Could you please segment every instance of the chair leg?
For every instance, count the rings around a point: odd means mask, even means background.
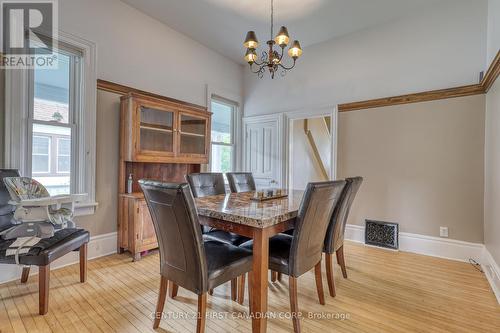
[[[331,297],[335,297],[336,296],[334,280],[333,271],[333,261],[332,254],[327,253],[325,254],[326,268],[326,272],[328,285],[329,291]]]
[[[198,310],[197,329],[196,333],[203,333],[205,332],[206,320],[206,313],[207,297],[206,293],[202,293],[204,294],[198,296]]]
[[[238,283],[237,282],[237,278],[235,278],[230,281],[231,287],[231,299],[232,301],[236,301],[237,299],[237,287]]]
[[[87,253],[88,248],[87,243],[86,243],[81,246],[79,250],[80,264],[80,282],[82,283],[86,282],[87,278]]]
[[[274,282],[272,283],[276,282],[277,278],[277,272],[275,271],[271,271],[271,282]]]
[[[345,261],[343,247],[342,245],[336,252],[337,260],[338,263],[341,267],[342,273],[344,278],[347,278],[347,274]]]
[[[283,273],[279,272],[278,271],[277,280],[281,282],[282,280],[282,274]]]
[[[237,290],[238,294],[237,301],[239,304],[243,305],[244,301],[245,289],[245,280],[246,274],[244,274],[239,277],[238,278],[238,286]]]
[[[177,296],[178,292],[178,285],[172,282],[171,281],[170,290],[170,297],[173,299]]]
[[[325,305],[324,293],[323,288],[322,278],[321,271],[321,260],[315,267],[315,275],[316,285],[319,301],[319,302],[321,305]]]
[[[290,276],[289,277],[289,293],[290,301],[291,313],[294,330],[295,333],[300,333],[300,322],[298,305],[297,290],[297,278]]]
[[[153,329],[154,329],[158,328],[162,317],[163,313],[164,306],[167,294],[168,286],[168,280],[165,276],[161,276],[160,286],[157,303],[154,322],[153,325]]]
[[[21,283],[26,283],[29,277],[30,267],[31,266],[24,266],[22,272],[21,279]]]
[[[39,266],[39,315],[45,315],[48,311],[49,300],[50,270],[50,264],[43,266]]]

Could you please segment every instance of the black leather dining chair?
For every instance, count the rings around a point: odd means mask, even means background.
[[[185,176],[191,188],[194,198],[215,195],[226,194],[225,187],[224,178],[222,173],[193,173]],[[213,229],[204,231],[204,237],[213,239],[233,245],[239,245],[249,240],[249,238],[232,233],[219,230]]]
[[[353,177],[351,178],[346,178],[346,184],[342,192],[339,203],[336,206],[329,225],[326,234],[323,252],[325,253],[326,273],[330,296],[335,298],[335,289],[333,271],[333,254],[336,254],[338,264],[340,265],[344,279],[347,278],[347,273],[343,247],[345,230],[351,206],[358,191],[363,181],[363,177]]]
[[[191,188],[192,193],[195,198],[215,195],[226,194],[224,178],[222,173],[192,173],[185,176]],[[203,237],[206,239],[210,239],[223,242],[232,245],[239,245],[249,240],[249,238],[232,233],[207,227],[203,227]],[[237,299],[237,279],[231,281],[231,299],[236,302]],[[176,287],[174,286],[172,295],[175,296],[175,291]],[[210,290],[210,294],[212,294],[213,290]]]
[[[50,266],[53,261],[73,251],[79,251],[80,267],[80,283],[85,282],[87,277],[87,245],[89,241],[90,235],[88,231],[77,228],[66,228],[58,231],[51,237],[42,239],[25,254],[19,256],[19,262],[23,267],[21,278],[21,283],[26,283],[29,277],[30,269],[31,266],[39,266],[39,272],[38,277],[39,283],[39,314],[44,315],[48,312],[49,306]],[[19,171],[12,169],[0,169],[0,232],[13,226],[12,222],[14,207],[9,204],[11,197],[3,181],[4,177],[19,177]],[[13,255],[7,256],[6,251],[15,240],[5,240],[0,237],[0,264],[16,264],[15,259]]]
[[[320,304],[325,305],[321,273],[321,264],[325,235],[334,209],[339,199],[346,182],[342,181],[329,181],[325,182],[308,183],[296,218],[293,236],[285,234],[279,234],[271,238],[269,242],[269,269],[289,276],[289,292],[294,332],[300,332],[300,321],[298,315],[297,278],[314,268],[317,291]],[[239,246],[246,249],[252,249],[253,243],[249,241]]]
[[[139,182],[149,208],[157,237],[160,251],[160,267],[161,281],[153,328],[158,328],[162,317],[169,281],[198,295],[197,333],[204,332],[205,324],[207,291],[250,271],[252,267],[252,252],[223,242],[203,238],[193,197],[188,184],[179,184],[165,183],[149,180],[140,180]]]
[[[255,191],[256,189],[255,181],[252,173],[248,172],[227,172],[226,176],[228,180],[231,192],[236,193],[244,192]]]

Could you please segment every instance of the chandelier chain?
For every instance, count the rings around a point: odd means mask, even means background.
[[[274,35],[273,33],[274,17],[274,8],[273,4],[274,0],[271,0],[271,31],[270,40],[272,40]]]

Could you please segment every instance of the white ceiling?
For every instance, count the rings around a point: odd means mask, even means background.
[[[255,30],[262,47],[270,36],[270,0],[121,0],[130,5],[176,30],[234,60],[243,63],[243,56],[245,51],[242,44],[247,30]],[[287,26],[291,39],[298,39],[307,53],[307,46],[386,22],[450,0],[274,0],[275,22],[275,34],[281,25]]]

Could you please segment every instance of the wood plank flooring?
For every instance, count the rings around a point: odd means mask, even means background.
[[[483,274],[469,264],[407,253],[386,251],[347,242],[345,251],[349,279],[343,279],[339,267],[335,264],[336,299],[325,294],[326,306],[319,305],[316,293],[313,270],[299,279],[299,306],[303,314],[302,326],[303,332],[323,333],[332,332],[500,332],[500,308]],[[89,261],[88,283],[79,284],[78,264],[51,271],[49,313],[45,316],[38,316],[38,289],[37,276],[31,276],[25,286],[18,281],[0,285],[0,332],[152,332],[152,314],[155,308],[160,279],[158,254],[152,254],[133,264],[129,255],[113,255]],[[247,316],[248,294],[244,306],[230,301],[229,283],[215,289],[214,296],[208,297],[207,333],[238,332],[251,332],[251,323]],[[161,322],[158,332],[194,332],[196,327],[195,314],[197,297],[193,294],[180,288],[176,300],[168,299],[165,305],[165,317]],[[292,332],[291,319],[278,316],[289,312],[288,279],[283,275],[283,282],[269,283],[269,309],[276,317],[269,320],[268,332]],[[326,278],[323,274],[323,281],[326,286]]]

